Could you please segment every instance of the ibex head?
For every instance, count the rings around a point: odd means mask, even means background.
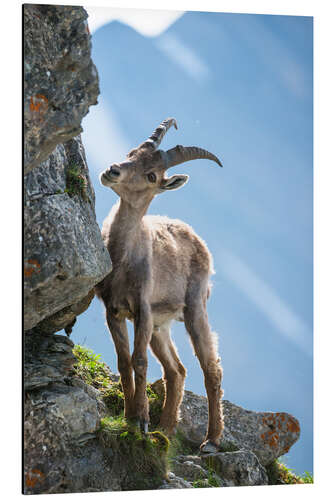
[[[165,151],[158,149],[161,142],[164,136],[172,125],[177,129],[177,124],[175,118],[166,118],[156,129],[150,137],[136,148],[130,151],[124,162],[113,164],[100,175],[100,180],[103,185],[112,189],[126,202],[135,207],[145,205],[151,201],[155,195],[170,190],[178,189],[187,182],[189,176],[177,174],[170,177],[165,176],[166,170],[177,165],[191,160],[200,159],[207,159],[212,160],[222,167],[220,160],[214,155],[206,150],[196,147],[184,147],[179,145],[165,152]]]

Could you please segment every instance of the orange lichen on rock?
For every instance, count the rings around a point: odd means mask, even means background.
[[[36,94],[35,96],[31,96],[30,99],[30,111],[35,112],[45,112],[48,106],[48,99],[42,94]]]
[[[283,454],[288,452],[291,446],[298,438],[300,430],[300,426],[297,419],[286,413],[279,412],[277,413],[267,413],[261,417],[261,423],[264,427],[260,432],[260,437],[263,442],[264,446],[269,447],[274,455],[278,453]]]
[[[279,441],[279,437],[277,433],[272,430],[269,431],[263,434],[261,434],[261,437],[265,443],[267,443],[271,448],[279,446],[278,445]]]
[[[44,480],[45,476],[45,474],[41,471],[38,469],[32,469],[31,471],[27,473],[26,478],[26,486],[32,488],[36,485],[37,482],[41,482]]]
[[[24,276],[27,277],[31,277],[32,274],[36,272],[40,272],[40,263],[35,259],[29,259],[28,258],[27,263],[24,267]]]
[[[277,433],[273,433],[268,443],[270,447],[277,447],[279,441],[279,437]]]
[[[297,422],[293,419],[289,417],[289,419],[287,423],[287,427],[288,431],[295,433],[299,433],[300,432],[300,428],[298,422]]]

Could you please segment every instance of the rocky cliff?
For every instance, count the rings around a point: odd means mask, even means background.
[[[161,380],[148,386],[151,416],[151,432],[145,437],[122,419],[123,395],[118,378],[92,352],[73,344],[67,336],[55,334],[64,328],[69,335],[76,316],[88,308],[94,294],[93,287],[112,269],[109,255],[103,245],[95,216],[94,193],[80,136],[82,118],[96,102],[99,91],[97,72],[90,55],[91,45],[86,12],[80,7],[37,5],[24,5],[24,162],[24,378],[25,382],[24,429],[24,472],[23,489],[26,494],[169,488],[181,488],[267,484],[272,482],[270,470],[276,458],[285,453],[298,438],[300,430],[296,418],[284,413],[258,413],[245,410],[224,400],[225,430],[219,453],[198,455],[198,447],[203,439],[207,422],[207,399],[186,391],[181,410],[181,419],[177,434],[170,442],[156,427],[164,396],[164,388]]]
[[[93,296],[90,290],[110,271],[111,265],[108,253],[104,247],[96,221],[94,205],[95,199],[80,135],[82,118],[87,114],[90,105],[96,104],[99,92],[97,71],[90,57],[91,45],[86,12],[79,7],[36,5],[24,5],[24,123],[25,127],[24,138],[25,153],[24,204],[24,323],[25,331],[38,325],[50,333],[60,330],[70,324],[78,314],[87,308]]]
[[[24,26],[24,266],[25,394],[27,401],[37,386],[50,387],[50,382],[59,381],[63,383],[73,358],[70,346],[54,337],[54,333],[64,329],[69,333],[77,315],[87,309],[94,295],[93,288],[111,269],[110,257],[103,244],[95,214],[95,197],[80,136],[82,118],[88,113],[90,105],[97,104],[99,88],[97,71],[91,59],[91,43],[85,10],[80,7],[39,5],[24,5],[23,12]],[[25,456],[25,465],[31,464],[30,473],[43,461],[44,448],[37,449],[29,444]],[[24,444],[31,443],[31,437],[43,421],[36,419]],[[57,424],[49,428],[49,440],[57,431]],[[50,472],[44,463],[44,469],[46,476]],[[53,353],[43,358],[45,351]]]
[[[220,444],[219,452],[200,455],[197,450],[204,437],[208,420],[207,399],[185,390],[177,433],[169,441],[157,428],[164,397],[164,386],[161,380],[148,385],[147,391],[150,405],[150,434],[143,435],[123,419],[124,398],[119,378],[91,351],[81,346],[75,346],[66,336],[56,335],[45,337],[36,332],[27,334],[26,361],[25,446],[25,493],[48,493],[208,487],[252,486],[284,483],[275,460],[287,451],[299,437],[300,429],[297,420],[289,414],[281,413],[248,411],[228,401],[223,401],[225,420],[225,432]]]

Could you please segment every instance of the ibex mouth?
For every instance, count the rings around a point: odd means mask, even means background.
[[[111,184],[116,184],[118,175],[113,175],[108,169],[100,174],[100,181],[102,185],[107,186]]]

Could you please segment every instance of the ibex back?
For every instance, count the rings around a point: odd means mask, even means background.
[[[177,128],[175,119],[168,118],[155,130],[151,137],[129,153],[125,161],[119,164],[114,164],[103,172],[100,177],[101,183],[119,194],[120,200],[113,208],[103,224],[102,235],[113,264],[112,272],[96,287],[96,293],[105,303],[107,323],[114,341],[118,359],[118,364],[125,400],[125,418],[138,420],[145,433],[148,429],[149,411],[146,391],[147,351],[148,345],[162,366],[165,385],[165,398],[159,426],[169,435],[174,432],[183,395],[186,370],[180,360],[170,335],[170,325],[173,319],[184,322],[203,372],[208,399],[209,419],[206,438],[201,446],[202,451],[212,451],[218,447],[223,425],[221,402],[222,392],[221,388],[222,370],[218,356],[215,334],[211,333],[206,310],[206,304],[210,289],[210,277],[213,272],[212,258],[204,241],[198,237],[190,226],[180,221],[162,217],[145,215],[152,200],[157,194],[179,188],[189,180],[187,175],[165,176],[167,169],[187,161],[197,159],[209,159],[222,166],[217,156],[201,148],[177,146],[165,152],[158,148],[165,134],[172,125]],[[134,321],[134,349],[131,357],[126,322],[126,318]]]

